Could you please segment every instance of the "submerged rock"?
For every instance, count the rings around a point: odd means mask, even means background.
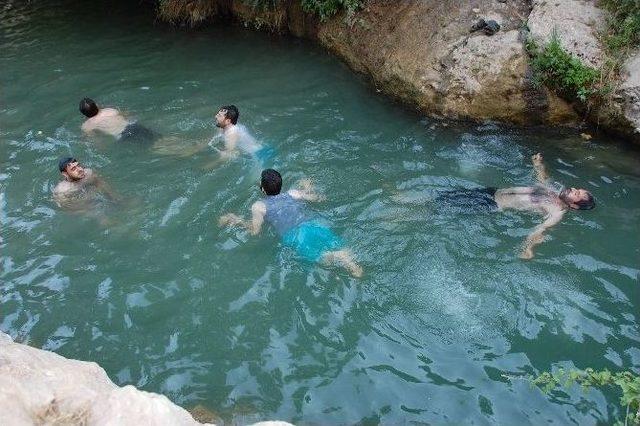
[[[174,404],[165,396],[139,390],[130,385],[119,387],[110,380],[104,370],[96,363],[68,359],[53,353],[13,342],[9,336],[0,331],[0,425],[67,424],[114,425],[199,425],[186,410]],[[283,422],[264,422],[260,425],[284,426],[290,424]]]

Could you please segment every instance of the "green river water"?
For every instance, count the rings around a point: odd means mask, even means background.
[[[187,409],[199,404],[216,412],[229,424],[276,418],[302,424],[607,424],[622,416],[616,392],[568,390],[546,395],[516,376],[566,366],[624,369],[640,369],[639,292],[640,152],[601,135],[586,143],[574,132],[552,133],[539,129],[520,130],[491,124],[462,124],[425,118],[387,100],[335,58],[309,42],[219,25],[192,32],[155,23],[152,8],[133,2],[9,2],[0,7],[0,329],[19,341],[73,358],[99,362],[115,383],[161,393]],[[212,116],[221,104],[238,104],[241,121],[260,141],[276,148],[275,167],[283,172],[286,188],[302,177],[310,177],[327,199],[313,207],[350,245],[366,271],[362,279],[354,279],[339,270],[301,262],[284,249],[271,229],[254,239],[241,230],[219,229],[217,219],[227,211],[245,214],[258,197],[259,165],[245,156],[209,171],[203,166],[217,158],[212,148],[184,157],[119,144],[106,137],[83,137],[77,103],[84,95],[120,109],[156,131],[175,137],[178,148],[207,142],[215,132]],[[428,200],[434,189],[458,186],[513,186],[533,183],[530,155],[541,150],[554,181],[588,188],[598,200],[596,210],[568,214],[529,262],[517,258],[520,243],[540,218],[526,213],[459,214],[434,211]],[[106,209],[107,221],[61,211],[51,199],[51,190],[59,180],[57,158],[71,154],[103,176],[125,200],[122,206]]]

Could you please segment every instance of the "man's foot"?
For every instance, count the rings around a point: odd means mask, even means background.
[[[323,262],[328,264],[340,266],[346,269],[353,277],[358,278],[362,277],[363,273],[363,268],[354,260],[352,255],[350,251],[346,250],[340,250],[338,251],[334,251],[328,252],[323,255]]]

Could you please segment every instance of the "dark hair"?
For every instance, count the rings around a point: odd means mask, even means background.
[[[70,163],[77,162],[77,160],[75,158],[71,157],[66,157],[59,160],[58,167],[60,172],[65,172],[67,167]]]
[[[92,99],[88,98],[84,98],[80,101],[79,108],[80,112],[87,117],[90,118],[98,114],[99,110],[97,105]]]
[[[589,210],[594,208],[595,206],[595,202],[594,198],[591,193],[590,194],[587,190],[587,198],[579,201],[575,203],[578,207],[579,210]]]
[[[267,169],[262,171],[261,176],[261,187],[267,195],[277,195],[281,192],[282,184],[282,178],[279,172],[273,169]]]
[[[232,124],[236,125],[239,117],[239,113],[238,108],[234,105],[227,105],[229,106],[224,106],[220,107],[220,110],[226,110],[225,117],[231,120]]]

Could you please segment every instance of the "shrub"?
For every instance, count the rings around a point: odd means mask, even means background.
[[[625,55],[629,49],[640,45],[640,0],[602,0],[601,5],[610,12],[611,16],[607,22],[608,28],[603,38],[604,43],[612,55]]]
[[[554,34],[549,42],[541,47],[531,40],[527,42],[527,49],[532,58],[531,63],[534,73],[534,80],[538,83],[542,83],[555,90],[568,99],[577,99],[585,103],[596,95],[601,94],[601,90],[598,86],[600,79],[600,71],[585,65],[576,57],[567,52],[560,44],[558,37]]]
[[[601,371],[597,371],[591,368],[584,369],[586,370],[572,369],[567,371],[560,369],[553,373],[545,372],[538,376],[530,379],[531,383],[539,387],[543,392],[548,393],[552,390],[560,386],[569,387],[575,384],[579,385],[585,390],[591,387],[601,387],[610,386],[617,387],[621,394],[620,403],[623,408],[625,413],[624,424],[640,425],[640,377],[628,371],[613,373],[606,369]],[[620,424],[623,422],[616,422]]]
[[[334,15],[343,9],[347,11],[347,13],[352,13],[362,6],[363,0],[301,0],[302,6],[304,11],[317,15],[323,21]]]

